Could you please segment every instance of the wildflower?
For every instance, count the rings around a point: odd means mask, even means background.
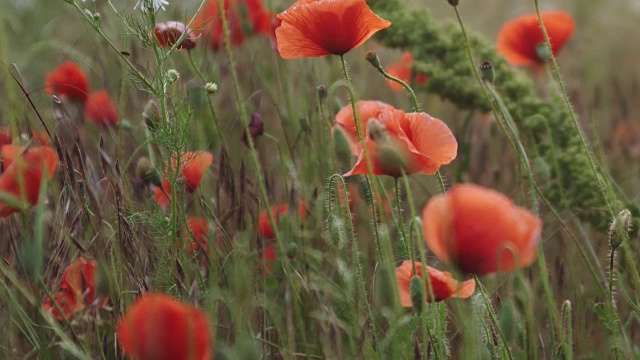
[[[213,155],[207,152],[187,152],[180,157],[180,168],[181,172],[179,177],[185,179],[186,192],[193,192],[198,188],[205,172],[213,161]],[[166,195],[171,195],[171,187],[169,182],[166,178],[162,178],[162,187],[155,187],[155,200],[163,207],[169,204],[169,199]],[[177,164],[175,157],[172,161],[174,169],[176,168]]]
[[[163,22],[157,23],[154,29],[154,35],[161,47],[169,49],[174,46],[176,42],[180,39],[187,30],[184,23],[175,21],[169,21],[167,22]],[[179,50],[186,49],[193,49],[196,45],[196,40],[192,32],[190,30],[185,37],[176,48]]]
[[[193,255],[193,254],[198,252],[200,248],[207,250],[207,237],[209,232],[207,220],[205,218],[201,218],[191,216],[187,217],[187,222],[188,230],[192,236],[191,245],[187,247],[187,251],[189,255]]]
[[[273,266],[276,262],[276,258],[275,245],[271,244],[264,247],[262,251],[262,265],[261,270],[262,268],[263,273],[271,273],[273,270]]]
[[[254,35],[263,35],[268,36],[271,30],[271,15],[264,7],[261,0],[224,0],[225,13],[230,34],[231,45],[238,46],[242,44],[247,36]],[[204,35],[209,36],[212,50],[217,51],[224,43],[224,37],[221,18],[218,13],[219,6],[218,0],[208,0],[193,22],[193,28],[198,30],[196,35]]]
[[[538,18],[536,14],[530,14],[519,17],[508,22],[503,26],[498,35],[497,42],[498,53],[504,55],[509,63],[516,65],[523,65],[538,68],[546,62],[549,54],[543,55],[540,50],[547,52],[547,48],[544,36],[539,24]],[[573,34],[575,29],[575,24],[572,16],[568,13],[561,11],[547,11],[540,14],[550,39],[553,54],[556,55]]]
[[[432,298],[429,289],[429,284],[425,283],[426,302],[436,302],[445,300],[449,298],[468,298],[475,292],[475,281],[472,279],[462,282],[458,282],[450,273],[437,270],[427,265],[427,275],[431,285]],[[395,269],[395,274],[399,292],[401,305],[404,307],[413,307],[411,298],[410,287],[411,280],[415,274],[422,278],[422,263],[418,262],[415,263],[416,271],[414,275],[411,260],[404,260],[400,266]]]
[[[346,136],[351,148],[353,155],[358,156],[361,150],[361,145],[358,139],[357,132],[351,104],[344,107],[337,113],[335,121],[336,125]],[[358,101],[356,104],[356,112],[358,120],[358,126],[360,131],[360,135],[364,138],[366,125],[369,119],[376,118],[385,111],[394,109],[394,107],[385,103],[378,101]]]
[[[260,212],[258,220],[258,231],[259,235],[265,239],[274,239],[275,235],[272,228],[268,218],[267,210],[265,209]],[[271,207],[271,211],[274,217],[276,222],[278,222],[281,216],[287,214],[289,210],[289,206],[286,204],[279,204]],[[306,211],[305,207],[302,202],[298,207],[298,211],[301,219],[306,218]]]
[[[169,69],[166,74],[167,76],[167,82],[170,84],[175,82],[179,80],[180,79],[180,75],[178,71],[174,69]]]
[[[5,145],[0,148],[0,159],[1,163],[0,163],[2,171],[6,171],[7,169],[20,154],[24,151],[25,147],[16,145]]]
[[[256,112],[251,114],[250,118],[249,127],[250,135],[254,144],[258,137],[264,133],[264,122],[261,114]],[[249,146],[247,132],[243,130],[242,135],[242,141],[247,147]]]
[[[88,96],[88,82],[85,74],[81,68],[75,63],[70,61],[65,61],[45,76],[45,89],[48,94],[57,96],[63,98],[67,98],[72,101],[85,102]]]
[[[0,192],[19,200],[31,206],[36,204],[39,196],[41,183],[43,181],[49,181],[53,176],[57,168],[58,163],[58,159],[54,150],[46,145],[41,147],[35,147],[22,151],[12,159],[10,164],[5,166],[2,175],[0,175]],[[0,217],[6,217],[18,210],[20,210],[0,199]],[[8,160],[4,158],[3,162]]]
[[[140,360],[167,360],[184,359],[203,360],[212,358],[212,349],[211,332],[207,317],[205,313],[191,305],[183,303],[166,295],[157,293],[148,293],[139,297],[129,308],[124,316],[119,320],[116,331],[118,340],[123,353],[127,356]]]
[[[91,93],[87,99],[85,104],[84,115],[85,119],[94,123],[102,127],[116,126],[119,121],[117,106],[111,99],[105,90],[100,90]]]
[[[139,0],[135,6],[134,5],[134,10],[138,9],[138,6],[142,12],[146,12],[147,8],[148,5],[152,5],[154,12],[158,12],[157,11],[162,8],[164,11],[165,9],[165,5],[169,5],[168,1],[164,0]]]
[[[60,289],[53,297],[62,313],[59,312],[51,298],[46,299],[41,306],[43,310],[59,320],[65,318],[69,319],[74,314],[84,309],[87,305],[91,305],[98,300],[97,295],[97,271],[98,267],[95,260],[88,261],[83,258],[80,258],[68,266],[63,274],[60,285]],[[99,307],[103,307],[109,299],[105,298],[96,303]]]
[[[151,129],[155,129],[158,124],[162,122],[162,117],[160,105],[156,99],[150,99],[145,105],[144,110],[142,116],[147,127]]]
[[[445,194],[433,197],[424,208],[422,214],[425,241],[434,254],[447,263],[454,264],[462,271],[481,275],[502,271],[509,271],[530,265],[535,259],[537,254],[536,249],[542,227],[542,220],[527,210],[517,206],[507,197],[493,190],[470,184],[456,186]]]
[[[391,65],[387,67],[386,72],[390,75],[400,79],[407,83],[410,83],[412,78],[412,70],[411,66],[413,61],[413,57],[411,52],[404,52],[399,63]],[[416,73],[414,79],[416,84],[420,85],[424,85],[429,80],[426,76],[422,74]],[[395,91],[401,91],[405,88],[398,83],[394,81],[387,79],[388,85]]]
[[[457,142],[451,131],[444,122],[425,113],[405,113],[400,110],[393,109],[381,113],[377,119],[370,119],[367,123],[367,136],[365,142],[371,160],[372,173],[376,175],[388,175],[397,178],[403,174],[421,173],[430,175],[438,171],[441,166],[448,164],[457,156]],[[365,158],[364,151],[360,151],[358,160],[355,165],[345,176],[369,173]]]
[[[276,29],[276,38],[280,55],[286,59],[319,57],[332,54],[337,55],[342,55],[363,43],[378,31],[389,27],[392,23],[379,17],[371,11],[365,0],[346,0],[342,1],[328,0],[299,0],[285,11],[277,15],[278,19],[282,20],[282,24]]]
[[[205,90],[207,93],[208,94],[213,94],[217,93],[218,89],[218,85],[215,83],[210,82],[205,84]]]

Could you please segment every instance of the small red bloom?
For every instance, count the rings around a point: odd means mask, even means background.
[[[157,23],[154,29],[154,35],[161,47],[169,49],[174,46],[174,45],[187,30],[184,23],[175,21],[170,21],[164,22]],[[196,45],[196,38],[190,30],[186,36],[176,48],[179,50],[186,49],[193,49]]]
[[[524,65],[536,68],[545,63],[547,59],[542,59],[539,54],[539,46],[546,48],[545,39],[539,24],[538,18],[536,14],[530,14],[519,17],[508,22],[503,26],[498,35],[497,43],[498,53],[504,55],[509,62],[514,65]],[[550,39],[553,54],[556,55],[574,33],[575,29],[575,24],[573,18],[569,13],[561,11],[547,11],[540,14]]]
[[[55,173],[58,163],[58,158],[55,152],[52,148],[45,146],[40,147],[33,147],[23,152],[19,156],[9,160],[11,164],[6,166],[4,171],[0,176],[0,192],[24,201],[32,206],[36,204],[38,199],[40,189],[41,181],[49,181]],[[6,217],[19,210],[0,200],[0,217]]]
[[[189,255],[192,255],[200,250],[200,248],[206,250],[208,246],[207,241],[208,234],[209,232],[207,220],[205,218],[201,218],[190,216],[186,218],[187,220],[188,229],[192,236],[191,245],[187,247],[187,251]]]
[[[117,327],[117,337],[123,353],[127,356],[140,360],[208,360],[212,358],[212,350],[211,332],[207,317],[205,313],[191,305],[183,303],[163,294],[148,293],[139,297],[128,309],[126,314],[119,321]]]
[[[185,190],[188,192],[194,192],[199,186],[204,174],[213,161],[213,155],[207,152],[187,152],[181,156],[180,161],[180,177],[185,179]],[[171,189],[169,181],[164,177],[162,180],[162,190],[158,187],[155,188],[155,200],[162,206],[166,206],[169,202],[169,198],[162,192],[163,188],[167,195],[171,195]],[[172,161],[174,168],[177,163],[174,158]]]
[[[365,0],[345,0],[341,1],[329,0],[299,0],[284,12],[276,15],[283,22],[276,30],[276,36],[280,55],[286,59],[319,57],[329,55],[343,55],[352,49],[362,44],[378,31],[389,27],[392,23],[379,17],[371,11]]]
[[[404,81],[410,85],[412,78],[412,71],[411,66],[413,61],[413,57],[410,51],[403,54],[400,62],[392,65],[388,66],[386,70],[389,75],[396,77]],[[415,73],[415,83],[419,85],[425,85],[428,79],[424,74]],[[400,91],[404,90],[404,87],[398,83],[392,80],[386,79],[387,82],[391,88],[395,91]]]
[[[269,221],[266,209],[260,212],[258,220],[258,232],[260,236],[266,239],[274,239],[275,235]],[[289,208],[287,204],[279,204],[271,207],[271,211],[277,223],[279,221],[280,217],[288,213]],[[298,206],[298,211],[301,219],[306,219],[306,211],[305,207],[303,203]]]
[[[63,98],[67,98],[73,101],[85,102],[88,95],[88,84],[85,73],[82,70],[78,65],[70,61],[66,61],[61,64],[52,71],[47,74],[45,78],[45,89],[49,95],[56,95]]]
[[[12,140],[9,129],[6,127],[1,129],[0,130],[0,147],[4,146],[2,145],[7,145],[12,143]]]
[[[85,308],[85,306],[93,304],[96,299],[97,269],[97,263],[93,260],[88,261],[83,258],[79,258],[73,264],[69,265],[63,274],[60,289],[53,297],[62,311],[61,315],[49,297],[42,304],[43,311],[50,313],[56,319],[61,320],[69,317]],[[106,303],[108,298],[103,298],[98,306],[103,307]]]
[[[442,165],[449,164],[457,155],[457,142],[451,131],[444,122],[425,113],[406,113],[396,109],[383,112],[376,119],[367,121],[367,131],[366,146],[371,160],[372,173],[376,175],[388,175],[396,178],[404,174],[422,173],[430,175],[436,173]],[[345,176],[369,173],[364,151],[361,150],[357,163]]]
[[[241,45],[247,36],[252,35],[269,35],[271,23],[271,15],[264,7],[261,0],[224,0],[225,13],[227,17],[232,45],[237,46]],[[210,37],[210,43],[212,50],[217,51],[224,43],[224,37],[222,29],[222,22],[218,12],[219,5],[218,0],[208,0],[207,2],[195,19],[192,26],[197,31],[196,36],[202,35]]]
[[[394,109],[394,107],[385,103],[378,101],[366,100],[368,101],[356,101],[356,112],[358,120],[358,127],[362,138],[364,139],[366,130],[367,122],[372,118],[377,118],[385,111]],[[351,105],[347,105],[340,110],[336,116],[335,122],[339,129],[343,131],[349,141],[351,148],[353,154],[357,156],[361,153],[361,145],[358,139],[357,132]]]
[[[274,243],[269,245],[265,246],[262,251],[262,259],[263,263],[262,266],[263,272],[271,273],[273,270],[273,265],[274,265],[276,261],[276,256],[275,247]]]
[[[525,209],[517,206],[507,197],[493,190],[470,184],[456,185],[444,195],[433,196],[423,209],[422,218],[425,241],[434,254],[444,261],[455,265],[464,272],[481,275],[503,271],[510,271],[530,265],[535,260],[537,253],[536,249],[542,227],[542,220]]]
[[[105,90],[99,90],[90,94],[86,101],[85,105],[84,116],[86,120],[93,122],[102,127],[118,126],[119,117],[116,103],[113,102]]]
[[[475,292],[475,281],[472,279],[462,282],[458,282],[450,273],[437,270],[427,265],[427,273],[433,294],[433,299],[429,290],[429,284],[425,283],[425,297],[428,302],[436,302],[445,300],[449,298],[468,298]],[[414,275],[412,265],[412,261],[406,259],[400,266],[395,269],[395,274],[397,281],[399,292],[401,305],[404,307],[412,307],[413,305],[411,298],[410,287],[411,280],[415,274],[422,278],[422,263],[418,262],[415,263],[416,271]]]

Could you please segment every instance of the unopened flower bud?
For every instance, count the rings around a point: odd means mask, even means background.
[[[260,113],[255,112],[251,114],[249,125],[249,129],[252,140],[254,143],[258,137],[264,133],[264,122],[262,117]],[[248,139],[246,131],[243,131],[242,140],[245,146],[249,147]]]
[[[369,51],[368,51],[366,55],[366,60],[375,68],[376,68],[379,72],[384,73],[384,69],[383,69],[379,58],[375,52]]]
[[[159,103],[156,100],[152,99],[147,102],[144,108],[142,115],[146,125],[151,129],[155,129],[157,125],[161,122],[162,118],[161,111]]]
[[[546,62],[550,59],[551,55],[551,54],[548,47],[546,42],[541,42],[543,43],[539,43],[536,47],[536,52],[538,56],[538,57],[542,62]]]
[[[147,157],[141,157],[138,161],[136,167],[136,174],[137,178],[141,179],[144,183],[148,184],[152,184],[159,187],[162,185],[161,177],[158,171],[151,163]]]
[[[396,138],[389,136],[387,129],[382,123],[375,119],[370,119],[367,123],[367,130],[369,138],[375,142],[377,146],[377,150],[375,154],[375,159],[372,159],[383,173],[397,178],[403,175],[406,171],[408,167],[410,159],[410,155],[405,152],[404,147]]]
[[[352,159],[352,154],[351,147],[348,140],[343,131],[338,128],[339,127],[334,127],[333,134],[336,157],[344,164],[350,164]]]
[[[382,264],[378,273],[375,278],[376,283],[375,286],[375,291],[377,306],[387,307],[393,309],[396,304],[396,300],[398,291],[396,286],[394,286],[393,277],[394,275],[392,270],[388,267]]]
[[[327,96],[328,95],[326,86],[324,85],[318,85],[316,88],[318,96],[318,97],[321,102],[325,100]]]
[[[626,209],[624,209],[616,216],[610,226],[609,233],[609,239],[611,248],[614,250],[622,244],[622,242],[629,239],[629,234],[632,229],[632,215],[630,211]]]
[[[415,275],[411,278],[410,287],[410,291],[411,299],[414,311],[418,314],[421,314],[425,303],[425,288],[424,284],[422,280],[419,276]]]
[[[494,68],[492,63],[488,61],[484,61],[480,66],[481,73],[482,77],[483,80],[488,82],[492,84],[494,83],[495,75],[495,73]]]
[[[180,76],[176,69],[169,69],[166,74],[167,78],[167,82],[170,84],[175,82],[179,80],[180,78]]]
[[[218,85],[216,83],[210,82],[205,84],[205,89],[208,95],[209,94],[213,94],[217,93],[218,89]]]

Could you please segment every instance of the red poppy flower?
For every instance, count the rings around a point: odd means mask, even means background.
[[[40,189],[41,181],[47,181],[51,179],[55,173],[58,163],[58,159],[55,152],[52,148],[45,146],[31,148],[10,160],[11,164],[5,168],[4,172],[0,176],[0,192],[24,201],[32,206],[36,204],[38,199]],[[0,200],[0,217],[7,217],[18,210],[10,205]]]
[[[413,72],[411,66],[413,61],[413,57],[410,51],[403,54],[400,62],[395,64],[389,65],[386,70],[389,75],[396,77],[404,81],[409,84],[412,80],[411,77]],[[425,85],[428,79],[424,74],[415,73],[415,83],[419,85]],[[392,80],[386,79],[387,82],[391,88],[395,91],[401,91],[405,88],[398,83]]]
[[[517,206],[507,197],[493,190],[470,184],[456,186],[445,194],[431,198],[423,210],[422,216],[425,241],[434,254],[444,261],[455,265],[465,272],[481,275],[502,271],[509,271],[530,265],[535,259],[537,254],[536,249],[542,227],[542,221],[527,210]]]
[[[1,167],[4,172],[13,162],[15,158],[17,158],[24,149],[24,146],[10,145],[3,145],[0,149],[0,155]]]
[[[371,11],[365,0],[345,0],[341,1],[329,0],[299,0],[284,12],[276,16],[283,22],[276,30],[276,36],[280,55],[286,59],[319,57],[333,54],[342,55],[363,43],[378,31],[389,27],[392,23],[379,17]]]
[[[372,172],[376,175],[386,175],[398,177],[404,174],[422,173],[427,174],[434,174],[443,165],[449,164],[457,155],[457,142],[451,131],[444,122],[425,113],[406,113],[395,109],[382,112],[377,119],[367,121],[367,133],[366,144],[372,164]],[[365,158],[364,151],[361,151],[357,163],[345,176],[369,173]]]
[[[185,190],[188,192],[194,192],[199,186],[204,174],[213,161],[213,155],[207,152],[187,152],[181,156],[180,162],[181,164],[180,169],[181,167],[180,177],[185,179]],[[169,181],[165,177],[162,180],[162,188],[156,187],[155,190],[155,200],[163,207],[169,204],[169,198],[165,195],[172,195]],[[174,158],[172,161],[174,168],[177,163]],[[163,193],[162,189],[167,194]]]
[[[340,109],[336,116],[335,122],[338,128],[342,130],[349,142],[351,147],[352,153],[357,156],[361,153],[361,144],[359,143],[351,104]],[[356,110],[358,121],[358,126],[361,133],[361,137],[365,138],[366,125],[369,119],[374,118],[378,118],[380,114],[388,110],[393,110],[395,107],[379,101],[366,100],[368,101],[356,101]]]
[[[244,42],[246,36],[251,35],[269,35],[270,31],[271,17],[269,13],[264,7],[261,0],[224,0],[225,12],[229,27],[231,42],[233,46],[238,46]],[[197,30],[196,35],[198,36],[202,35],[210,37],[210,43],[212,50],[217,51],[224,43],[224,37],[222,29],[222,22],[218,12],[218,0],[209,0],[194,20],[192,27]]]
[[[85,103],[84,116],[86,120],[93,122],[102,127],[116,126],[119,121],[119,117],[117,108],[117,104],[113,102],[105,90],[99,90],[90,94]]]
[[[93,304],[96,299],[97,273],[97,263],[93,260],[88,261],[83,258],[79,258],[73,264],[69,265],[63,274],[60,289],[53,297],[62,311],[62,315],[57,309],[55,305],[49,297],[43,302],[42,307],[44,311],[49,313],[56,319],[61,320],[69,317],[85,308],[85,306]],[[108,298],[104,298],[98,305],[102,308],[106,303]]]
[[[154,35],[161,47],[169,49],[174,46],[174,45],[187,30],[184,23],[175,21],[170,21],[164,22],[157,23],[154,29]],[[179,50],[186,49],[193,49],[196,45],[196,38],[190,30],[186,36],[176,48]]]
[[[206,250],[208,245],[207,244],[207,237],[209,232],[208,227],[207,219],[190,216],[187,219],[188,230],[192,236],[191,245],[187,247],[187,251],[189,255],[193,255],[193,254],[198,252],[200,248]]]
[[[265,209],[260,212],[258,220],[258,231],[259,235],[265,239],[274,239],[275,235],[271,226],[269,222],[267,213]],[[277,223],[280,217],[288,213],[289,208],[287,204],[279,204],[271,207],[271,211]],[[302,202],[298,207],[298,211],[301,219],[305,220],[306,216],[306,211],[305,207]]]
[[[429,286],[425,281],[425,297],[427,302],[436,302],[445,300],[449,298],[468,298],[475,292],[475,281],[472,279],[462,282],[458,282],[450,273],[437,270],[427,265],[427,273],[431,286],[431,290],[433,293],[433,299],[429,290]],[[413,307],[411,298],[410,287],[411,279],[416,275],[422,277],[422,263],[418,262],[415,263],[416,271],[414,275],[412,266],[412,261],[406,259],[400,266],[395,269],[395,274],[397,281],[399,292],[401,305],[404,307]]]
[[[178,359],[191,360],[208,360],[212,358],[212,351],[211,333],[207,317],[205,313],[191,305],[183,303],[163,294],[148,293],[139,297],[128,309],[126,314],[119,321],[117,327],[117,336],[122,351],[125,355],[138,360],[174,360]]]
[[[274,243],[264,247],[262,251],[262,259],[263,263],[261,268],[263,269],[263,273],[271,273],[273,270],[273,266],[276,262],[276,256],[275,247]]]
[[[52,71],[47,74],[45,78],[45,89],[48,94],[70,99],[72,101],[76,101],[85,102],[88,95],[88,84],[85,73],[82,70],[78,65],[70,61],[66,61],[61,64]]]
[[[539,24],[538,18],[536,14],[532,14],[519,17],[508,22],[503,26],[498,35],[497,42],[498,53],[504,55],[509,63],[516,65],[526,65],[536,67],[546,63],[546,59],[541,58],[539,54],[539,48],[542,47],[546,51],[545,39]],[[550,39],[553,54],[556,55],[574,33],[575,25],[573,18],[570,14],[562,11],[547,11],[540,14]]]

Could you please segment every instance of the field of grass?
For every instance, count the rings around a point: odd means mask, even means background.
[[[168,0],[163,9],[151,10],[156,0],[121,0],[0,0],[0,329],[0,359],[629,359],[640,358],[640,291],[638,226],[640,185],[640,44],[634,38],[640,18],[640,0],[485,0],[367,0],[253,0],[226,0],[225,18],[217,0]],[[531,14],[535,26],[515,38],[516,46],[533,48],[535,60],[518,66],[495,49],[499,32],[511,19]],[[326,49],[377,23],[373,36],[344,50],[309,56],[311,45],[291,35],[295,11],[302,11],[303,34]],[[555,43],[570,26],[544,21],[549,40],[539,30],[537,7],[542,14],[559,9],[571,15],[574,29],[560,50]],[[171,35],[156,31],[168,21],[183,22],[190,30]],[[360,111],[364,99],[388,104],[384,111]],[[362,25],[367,5],[379,18]],[[383,76],[384,72],[403,78],[406,87]]]

